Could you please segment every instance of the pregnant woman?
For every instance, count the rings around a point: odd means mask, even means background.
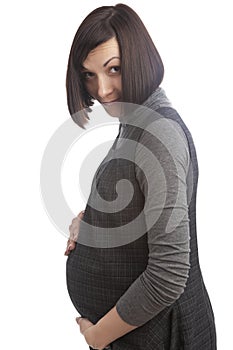
[[[70,236],[65,254],[67,258],[67,286],[70,297],[80,316],[77,322],[88,346],[93,349],[136,350],[216,350],[216,337],[214,316],[199,264],[196,230],[196,196],[198,177],[198,166],[195,148],[191,134],[178,113],[171,104],[161,86],[164,70],[161,58],[144,25],[136,13],[125,4],[97,8],[87,16],[78,29],[71,46],[67,72],[67,94],[69,111],[75,123],[82,128],[92,116],[91,107],[96,99],[105,109],[110,117],[119,118],[119,132],[111,148],[95,173],[86,207],[70,225]]]

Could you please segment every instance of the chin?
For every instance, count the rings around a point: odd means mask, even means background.
[[[103,106],[105,110],[110,116],[118,118],[122,116],[123,114],[123,104],[120,102],[114,102],[108,105],[104,104],[103,105]]]

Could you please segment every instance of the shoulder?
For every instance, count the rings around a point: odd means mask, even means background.
[[[168,154],[181,163],[187,170],[189,163],[190,159],[188,143],[187,138],[182,126],[182,121],[179,115],[175,109],[168,107],[170,108],[161,108],[153,112],[154,118],[150,118],[150,122],[146,125],[142,131],[137,147],[136,155],[141,156],[145,153],[145,149],[148,149],[157,155],[161,159],[165,157],[167,158]]]

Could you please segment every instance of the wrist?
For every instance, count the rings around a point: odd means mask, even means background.
[[[88,345],[94,349],[103,349],[108,344],[104,344],[102,341],[100,331],[98,326],[97,324],[88,328],[83,334]]]

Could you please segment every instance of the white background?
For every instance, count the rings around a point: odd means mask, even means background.
[[[60,125],[69,118],[66,102],[65,77],[69,51],[75,33],[81,21],[94,8],[103,5],[116,5],[111,1],[29,1],[23,0],[1,3],[0,26],[1,59],[0,72],[1,96],[1,248],[1,303],[0,307],[1,327],[1,346],[4,350],[19,348],[28,349],[87,349],[84,339],[75,323],[76,312],[70,300],[66,289],[64,252],[67,238],[59,233],[45,211],[40,192],[40,166],[44,150],[51,136]],[[124,1],[136,10],[148,29],[162,57],[165,67],[165,77],[162,86],[192,133],[197,151],[200,171],[198,192],[197,221],[200,261],[204,279],[215,311],[219,350],[229,350],[232,346],[232,233],[232,115],[232,31],[231,1],[210,1],[164,0],[154,2],[153,10],[148,1]],[[84,208],[84,202],[70,173],[68,201],[75,215]],[[79,152],[86,152],[82,146]]]

